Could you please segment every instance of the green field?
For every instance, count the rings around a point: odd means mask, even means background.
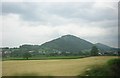
[[[2,75],[5,76],[21,76],[25,75],[34,76],[32,75],[39,76],[75,76],[80,75],[84,72],[89,69],[93,66],[102,65],[106,64],[108,60],[115,58],[118,58],[114,56],[98,56],[96,57],[91,57],[76,59],[59,59],[53,60],[55,59],[49,60],[20,60],[22,61],[15,60],[3,61],[3,70]]]

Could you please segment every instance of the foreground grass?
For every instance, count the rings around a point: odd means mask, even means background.
[[[3,76],[21,76],[25,74],[25,75],[32,76],[30,75],[35,76],[76,76],[81,74],[90,68],[90,66],[97,65],[95,66],[99,65],[103,65],[106,64],[107,61],[114,58],[118,58],[114,56],[99,56],[97,57],[90,57],[78,59],[67,59],[61,60],[63,59],[51,60],[32,60],[26,61],[28,60],[14,61],[16,60],[12,61],[3,61],[3,73],[2,71]]]
[[[2,61],[0,59],[0,78],[2,75]]]
[[[90,70],[86,70],[83,74],[83,75],[88,76],[120,76],[120,69],[119,71],[120,67],[120,58],[115,58],[117,59],[112,59],[107,62],[106,64],[102,65],[97,65],[91,66],[92,67],[88,69]]]

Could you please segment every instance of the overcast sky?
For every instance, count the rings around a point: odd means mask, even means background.
[[[2,34],[2,41],[2,46],[16,47],[17,46],[24,44],[30,44],[39,45],[46,42],[54,39],[59,37],[63,35],[71,34],[91,42],[94,43],[101,43],[114,47],[118,47],[118,6],[117,8],[118,4],[117,2],[59,2],[61,3],[55,2],[13,2],[6,2],[2,3],[2,15],[0,12],[0,17],[2,17],[2,31],[0,31]]]

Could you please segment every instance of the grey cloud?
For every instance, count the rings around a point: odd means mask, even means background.
[[[78,22],[82,20],[86,22],[87,20],[87,22],[91,22],[107,20],[113,20],[117,18],[117,14],[116,13],[113,9],[109,8],[99,9],[100,8],[96,9],[94,7],[95,2],[84,2],[80,3],[3,3],[2,8],[3,8],[2,13],[3,11],[3,15],[6,14],[12,13],[19,14],[23,20],[28,21],[35,22],[39,22],[41,24],[47,24],[49,23],[53,25],[57,25],[62,24],[69,22],[75,22],[79,21]],[[58,17],[62,17],[65,20],[58,19],[60,18],[55,18],[54,16]],[[114,6],[116,4],[115,2]],[[64,21],[66,20],[67,20],[68,21]]]
[[[35,13],[36,12],[36,8],[28,3],[3,3],[2,5],[2,9],[3,15],[10,14],[11,13],[16,14],[18,14],[23,18],[21,19],[30,20],[36,19],[37,21],[38,17]]]
[[[51,26],[57,26],[61,25],[64,26],[67,24],[71,24],[71,23],[81,27],[82,30],[82,27],[86,26],[86,30],[90,31],[89,28],[87,29],[88,26],[95,27],[97,27],[101,29],[103,28],[104,29],[108,32],[104,33],[106,34],[106,35],[99,35],[94,37],[88,36],[84,39],[88,39],[91,41],[96,42],[94,41],[99,42],[111,45],[116,46],[117,40],[117,30],[116,32],[117,26],[117,6],[116,8],[117,3],[110,4],[112,8],[108,7],[102,7],[98,8],[93,5],[97,4],[95,2],[71,3],[27,3],[23,2],[25,3],[3,3],[2,6],[2,11],[3,15],[13,14],[17,14],[20,15],[20,21],[22,18],[22,22],[26,21],[29,23],[33,22],[32,23],[33,25],[31,26],[37,26],[36,23],[38,23],[38,26],[44,25],[49,28]],[[51,35],[52,36],[46,39],[52,39],[53,37],[57,37],[62,34],[60,33],[63,31],[59,32],[58,31],[57,29],[54,34],[53,32]],[[35,38],[37,37],[38,40],[35,40],[36,42],[37,43],[42,40],[39,33],[42,33],[40,32],[36,32],[38,33],[37,36],[34,37],[29,37],[31,38]],[[14,45],[18,42],[20,42],[18,37],[18,41],[17,41],[13,39],[13,41]],[[23,36],[21,37],[22,39],[20,40],[23,40],[23,44],[26,41]],[[9,39],[12,39],[10,37],[5,39],[8,40],[8,43],[5,45],[9,44]],[[74,32],[77,30],[73,28],[74,29],[70,29],[73,30]],[[18,33],[22,34],[19,32],[15,35],[18,36]],[[15,29],[19,29],[21,28],[17,28]],[[6,36],[8,37],[8,33]],[[10,29],[5,28],[8,30]],[[49,36],[49,35],[50,34],[46,35]],[[40,38],[40,39],[38,38],[39,36]],[[97,32],[96,30],[95,33]],[[36,34],[35,32],[34,35]],[[108,34],[107,34],[106,33],[110,33]],[[12,40],[11,43],[12,45]],[[27,25],[29,26],[31,25]],[[28,28],[29,31],[29,27]],[[51,29],[50,31],[52,31]],[[11,34],[9,35],[11,36]],[[91,35],[90,33],[89,35]],[[28,39],[30,38],[26,38]],[[114,8],[116,9],[113,9]],[[45,25],[46,24],[48,25]],[[84,25],[81,25],[82,24]],[[64,31],[64,28],[63,29]],[[14,32],[13,33],[14,35]],[[27,41],[29,42],[28,40]]]

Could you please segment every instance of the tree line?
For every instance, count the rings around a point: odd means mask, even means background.
[[[55,50],[52,51],[54,52],[49,52],[49,48],[47,53],[47,50],[46,52],[47,49],[43,49],[41,50],[39,46],[35,45],[34,46],[32,45],[22,45],[24,46],[20,46],[19,48],[7,48],[9,47],[2,48],[2,57],[5,58],[9,56],[10,57],[23,57],[24,59],[28,59],[33,56],[43,55],[44,56],[96,56],[101,55],[98,48],[95,46],[92,47],[91,50],[86,51],[88,50],[84,51],[74,52],[62,52]],[[118,54],[120,55],[119,51]]]

